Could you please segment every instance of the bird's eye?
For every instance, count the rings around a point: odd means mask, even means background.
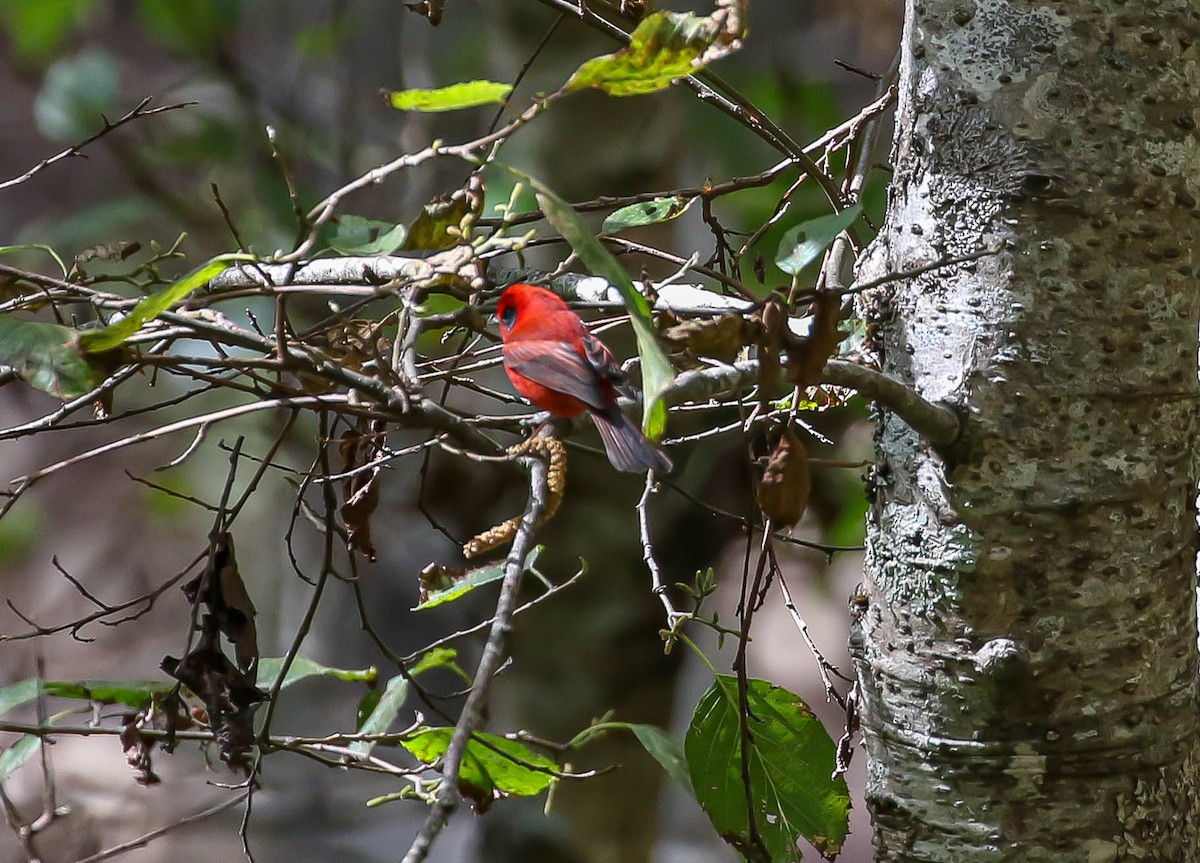
[[[517,310],[515,306],[510,305],[502,310],[500,318],[502,324],[507,328],[511,328],[515,323],[517,315]]]

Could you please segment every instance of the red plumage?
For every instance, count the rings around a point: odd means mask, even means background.
[[[497,308],[505,370],[515,389],[531,403],[557,417],[570,418],[588,412],[597,426],[610,461],[618,470],[635,472],[650,469],[665,472],[672,468],[671,460],[644,437],[639,429],[618,409],[617,395],[632,393],[613,355],[559,296],[543,288],[526,284],[513,284],[503,291]]]

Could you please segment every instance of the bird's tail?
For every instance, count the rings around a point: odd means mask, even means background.
[[[639,428],[614,406],[611,410],[605,413],[593,412],[592,416],[600,435],[610,462],[618,470],[628,472],[639,472],[649,469],[662,473],[668,473],[674,466],[668,456],[652,444],[644,437]]]

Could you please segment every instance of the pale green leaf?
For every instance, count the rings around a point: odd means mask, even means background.
[[[349,682],[361,682],[372,683],[377,679],[378,671],[374,666],[363,669],[343,669],[326,666],[303,656],[296,656],[289,667],[281,688],[286,688],[297,682],[311,677],[326,676]],[[258,664],[256,685],[261,689],[268,690],[272,689],[283,668],[284,658],[262,658]]]
[[[606,217],[601,230],[606,233],[616,232],[629,228],[655,224],[671,220],[685,213],[696,199],[677,195],[672,195],[630,205],[617,209]]]
[[[97,353],[118,347],[139,330],[146,322],[155,318],[195,290],[205,285],[216,275],[227,267],[232,259],[230,255],[208,263],[163,289],[142,299],[128,314],[118,321],[102,328],[81,333],[80,344],[84,353]]]
[[[839,235],[856,221],[862,210],[861,205],[856,204],[840,212],[819,217],[805,222],[789,230],[781,241],[775,264],[784,272],[790,275],[797,275],[806,267],[818,260],[825,251]]]
[[[512,85],[482,80],[478,80],[451,85],[436,89],[412,89],[388,93],[389,100],[392,106],[401,110],[436,112],[456,110],[491,104],[502,104],[512,89]]]

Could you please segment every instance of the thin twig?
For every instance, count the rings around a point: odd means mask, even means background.
[[[84,148],[129,122],[143,117],[200,104],[195,101],[184,102],[153,108],[146,108],[154,97],[146,96],[137,106],[121,117],[114,121],[105,120],[102,128],[73,146],[67,148],[54,155],[43,160],[19,176],[0,183],[0,190],[24,183],[56,162],[75,156],[80,156]]]
[[[493,623],[476,672],[471,690],[462,709],[442,763],[442,780],[424,825],[414,839],[403,859],[403,863],[420,863],[426,858],[433,843],[460,801],[458,782],[468,741],[481,720],[486,698],[495,674],[502,662],[524,569],[524,563],[536,524],[539,520],[546,501],[548,466],[538,458],[524,457],[516,460],[529,471],[529,500],[505,564],[505,573]]]

